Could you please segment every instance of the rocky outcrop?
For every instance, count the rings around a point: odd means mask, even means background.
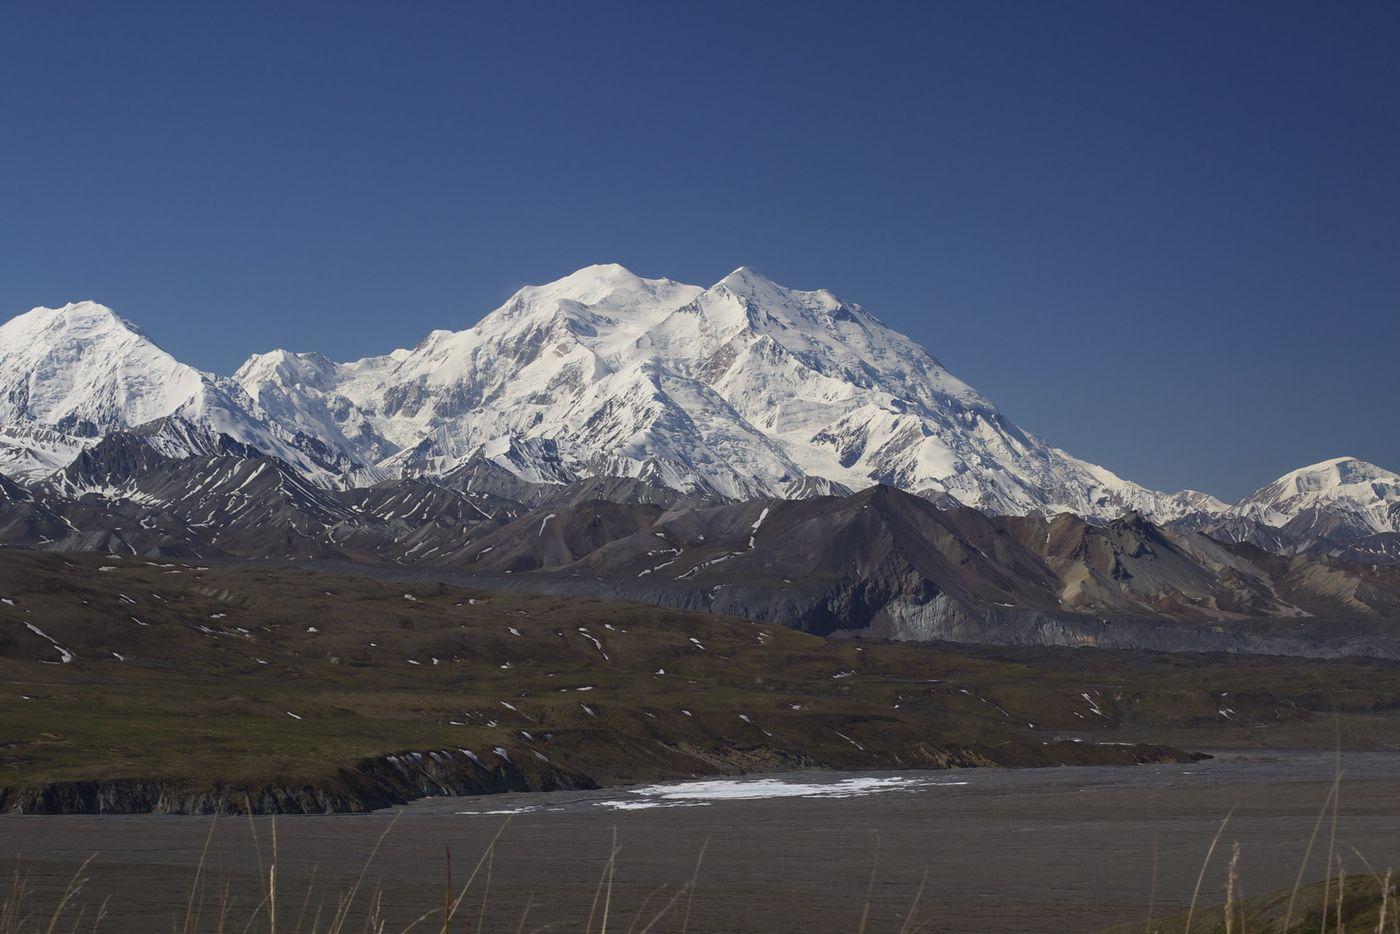
[[[628,601],[677,610],[708,612],[776,624],[831,637],[1012,646],[1086,647],[1174,652],[1248,654],[1314,658],[1362,657],[1400,659],[1400,635],[1392,635],[1386,626],[1364,619],[1343,620],[1308,618],[1184,622],[1162,618],[1100,617],[1009,607],[969,607],[950,595],[914,582],[853,580],[829,582],[797,582],[789,586],[730,584],[722,587],[556,575],[482,575],[402,568],[377,568],[347,563],[319,563],[320,568],[360,576],[407,581],[444,582],[494,591]]]
[[[409,751],[366,760],[314,782],[299,781],[229,782],[203,783],[191,780],[144,780],[62,781],[0,789],[0,812],[16,814],[308,814],[359,813],[405,803],[424,797],[477,795],[516,791],[543,791],[597,787],[589,778],[560,769],[524,770],[505,759],[489,766],[466,750]]]
[[[551,767],[542,770],[524,769],[505,758],[490,766],[473,753],[461,749],[401,753],[368,759],[316,782],[200,783],[193,780],[144,780],[64,781],[0,788],[0,814],[140,814],[201,815],[362,813],[430,797],[596,788],[600,785],[587,775]],[[944,746],[922,743],[902,756],[888,750],[862,750],[862,756],[837,762],[796,751],[765,746],[706,748],[684,745],[672,748],[697,770],[686,774],[751,774],[810,769],[934,769],[1079,765],[1122,765],[1194,761],[1209,757],[1158,744],[1106,745],[1069,741],[1016,743],[999,746]],[[676,778],[674,773],[651,775],[653,779]]]

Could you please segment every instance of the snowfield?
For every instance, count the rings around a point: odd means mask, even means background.
[[[432,332],[415,347],[347,363],[283,349],[253,356],[230,379],[202,373],[175,360],[124,318],[92,301],[32,310],[0,326],[0,472],[28,483],[51,475],[111,432],[138,428],[162,454],[184,457],[235,446],[275,455],[319,487],[360,487],[403,476],[440,476],[488,465],[534,484],[568,483],[586,477],[640,478],[683,492],[728,499],[841,494],[880,483],[998,514],[1073,514],[1106,521],[1133,510],[1160,524],[1201,513],[1283,526],[1313,508],[1342,509],[1348,525],[1384,533],[1400,528],[1400,477],[1347,457],[1294,472],[1232,509],[1207,493],[1156,493],[1054,447],[1007,419],[992,402],[953,375],[925,349],[829,291],[788,289],[742,267],[708,288],[640,276],[616,264],[591,266],[546,285],[526,287],[467,330]]]

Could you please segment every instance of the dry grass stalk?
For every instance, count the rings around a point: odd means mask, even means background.
[[[485,927],[486,908],[490,890],[494,865],[494,846],[488,848],[487,853],[486,875],[483,888],[477,928],[478,931],[483,931]]]
[[[685,888],[681,888],[675,893],[670,900],[651,920],[638,934],[648,934],[658,921],[669,912],[672,907],[677,903],[681,895],[685,892]]]
[[[533,893],[528,897],[517,928],[516,934],[523,934],[525,922],[533,905]]]
[[[632,922],[629,925],[625,934],[634,934],[636,927],[653,897],[668,888],[668,885],[663,883],[648,893],[634,914]]]
[[[494,848],[510,822],[511,817],[507,816],[492,838],[461,890],[452,903],[447,919],[449,921],[454,918],[467,894],[470,890],[487,859],[494,853]],[[392,828],[392,823],[390,828],[386,829],[385,834]],[[338,934],[333,931],[329,934]]]
[[[604,901],[603,914],[598,934],[606,934],[608,920],[611,907],[613,888],[616,866],[616,861],[619,850],[617,844],[617,831],[615,825],[613,831],[613,847],[608,866],[607,877],[607,888]]]
[[[1332,798],[1332,812],[1330,828],[1328,857],[1326,864],[1329,870],[1336,856],[1336,836],[1342,774],[1340,742],[1340,737],[1338,742],[1335,784],[1336,792]],[[1325,934],[1327,926],[1327,917],[1331,882],[1330,871],[1324,885],[1324,894],[1321,925],[1321,934]],[[1339,900],[1341,895],[1339,890]]]
[[[49,921],[45,934],[53,934],[57,929],[58,923],[64,912],[73,905],[83,886],[87,883],[86,870],[97,854],[95,853],[83,861],[77,869],[60,899]]]
[[[1379,912],[1376,934],[1384,934],[1387,912],[1391,895],[1391,881],[1392,869],[1387,869],[1382,885],[1381,894],[1381,904]]]
[[[585,929],[585,934],[592,934],[594,920],[597,915],[599,903],[603,900],[605,885],[608,899],[610,902],[612,880],[611,875],[618,851],[617,844],[617,831],[614,825],[613,832],[613,841],[608,860],[605,862],[594,897]],[[602,930],[606,930],[606,909],[605,907]]]
[[[310,879],[308,883],[302,906],[299,912],[296,924],[293,930],[299,932],[306,930],[303,925],[313,892],[318,872],[318,866],[313,865]],[[313,934],[320,929],[317,923],[313,923],[311,930]],[[318,922],[320,913],[318,908],[317,916]]]
[[[1301,864],[1291,891],[1283,925],[1281,930],[1287,932],[1290,928],[1297,896],[1319,832],[1326,815],[1328,807],[1338,794],[1341,775],[1339,770],[1320,810]]]
[[[28,887],[28,873],[21,874],[20,867],[16,865],[10,891],[5,900],[0,906],[0,932],[7,934],[27,925],[29,917],[22,908],[27,903]]]
[[[914,930],[913,925],[916,912],[926,885],[929,870],[925,867],[918,890],[898,934],[909,934]]]
[[[687,934],[693,903],[694,895],[698,881],[698,876],[704,855],[710,841],[708,837],[703,843],[698,855],[692,877],[688,886],[687,905],[680,934]]]
[[[1235,908],[1238,880],[1238,865],[1240,850],[1238,842],[1233,844],[1232,857],[1227,869],[1227,893],[1224,922],[1225,926],[1225,934],[1233,934]]]
[[[865,934],[867,922],[872,900],[873,887],[877,872],[881,841],[879,833],[875,830],[875,850],[870,877],[868,882],[866,900],[863,908],[857,934]]]
[[[278,904],[279,833],[275,817],[270,824],[270,859],[265,863],[255,824],[249,823],[259,867],[259,897],[241,930],[289,934],[348,934],[352,909],[374,857],[397,821],[397,815],[379,836],[352,887],[338,896],[330,925],[322,930],[325,896],[306,925],[318,869],[313,868],[298,916],[289,928]],[[1382,878],[1361,853],[1343,842],[1377,882],[1380,901],[1371,906],[1368,882],[1346,899],[1348,882],[1343,858],[1337,851],[1338,797],[1335,780],[1318,816],[1308,848],[1312,850],[1329,808],[1332,812],[1331,843],[1335,872],[1322,881],[1321,934],[1344,934],[1349,904],[1352,916],[1369,916],[1375,910],[1375,934],[1400,934],[1400,909],[1392,909],[1394,871],[1388,868]],[[80,864],[51,915],[37,920],[27,906],[32,900],[27,876],[17,864],[8,895],[0,903],[0,934],[60,934],[89,929],[98,934],[109,912],[105,899],[96,909],[78,904],[95,854]],[[209,860],[216,824],[211,821],[184,905],[171,920],[177,934],[227,930],[232,907],[228,882],[213,886]],[[510,820],[499,826],[455,899],[451,847],[444,847],[444,885],[442,903],[405,928],[393,927],[395,934],[408,934],[435,916],[441,916],[440,934],[452,934],[452,920],[484,869],[485,877],[475,934],[485,929],[496,846]],[[685,909],[678,930],[687,933],[699,874],[709,843],[708,838],[698,852],[691,878],[652,913],[657,898],[671,886],[663,883],[650,891],[630,914],[625,934],[650,934],[685,899]],[[622,907],[613,903],[619,856],[618,831],[614,826],[612,846],[599,877],[585,932],[605,934]],[[1235,841],[1226,868],[1223,934],[1247,934],[1247,905],[1241,881],[1241,846]],[[356,913],[356,928],[368,934],[390,934],[389,899],[381,883],[377,883],[364,913]],[[1182,932],[1189,934],[1204,877],[1234,812],[1234,808],[1224,816],[1205,854]],[[928,929],[928,923],[916,921],[929,876],[927,867],[899,928],[899,934],[913,934]],[[872,914],[874,877],[878,874],[879,838],[877,849],[858,930],[865,930]],[[1149,901],[1149,934],[1157,886],[1159,852],[1154,839],[1152,896]],[[1291,931],[1298,886],[1295,882],[1282,929],[1266,925],[1269,930]],[[523,934],[535,900],[531,893],[519,918],[515,934]],[[217,915],[202,923],[209,889],[217,899]],[[554,928],[558,922],[534,929],[539,932]]]
[[[1337,934],[1344,934],[1343,911],[1343,905],[1345,890],[1345,872],[1341,857],[1337,856],[1338,876],[1338,893],[1336,907],[1336,930]]]
[[[1195,886],[1185,922],[1184,934],[1189,934],[1201,886],[1211,859],[1221,837],[1235,809],[1231,808],[1221,823],[1205,855]]]
[[[443,901],[443,909],[442,934],[451,934],[451,895],[453,887],[452,882],[452,864],[450,846],[445,846],[445,881]]]
[[[403,812],[399,812],[380,835],[367,858],[361,871],[350,891],[342,897],[335,913],[327,930],[327,934],[342,934],[348,919],[351,908],[362,885],[370,865],[377,854],[384,840],[395,825]]]

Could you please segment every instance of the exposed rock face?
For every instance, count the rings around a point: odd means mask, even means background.
[[[367,760],[315,782],[205,785],[190,781],[156,781],[122,780],[60,782],[0,789],[0,813],[91,814],[317,814],[365,812],[425,797],[475,795],[512,791],[553,790],[596,787],[589,779],[557,769],[524,771],[511,762],[500,762],[489,768],[459,750],[403,753]]]

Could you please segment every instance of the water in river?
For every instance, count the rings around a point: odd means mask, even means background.
[[[442,903],[450,848],[454,885],[460,886],[498,830],[505,827],[458,915],[457,931],[583,930],[592,909],[597,931],[606,900],[609,931],[654,931],[680,931],[688,907],[690,932],[856,931],[868,910],[867,931],[898,931],[909,915],[935,931],[1085,931],[1186,905],[1207,847],[1225,815],[1234,810],[1222,840],[1242,844],[1241,870],[1247,895],[1291,885],[1336,768],[1334,756],[1312,752],[1229,753],[1194,765],[852,774],[818,773],[698,781],[599,791],[431,799],[375,815],[277,818],[277,930],[289,931],[352,887],[377,839],[395,821],[369,868],[357,905],[368,907],[373,888],[381,884],[391,932]],[[183,918],[211,821],[205,817],[74,817],[0,818],[5,853],[29,868],[35,909],[43,909],[81,861],[95,853],[81,899],[91,906],[110,896],[103,930],[120,934],[171,929],[171,918]],[[1346,754],[1337,842],[1352,871],[1400,865],[1400,753]],[[237,931],[257,909],[258,855],[251,836],[256,828],[264,862],[270,863],[271,819],[221,819],[215,825],[203,878],[206,921],[222,885],[228,884]],[[1205,879],[1203,902],[1222,897],[1225,846]],[[609,897],[594,905],[616,834],[618,849]],[[1321,878],[1323,856],[1315,855],[1308,877]],[[681,890],[695,877],[693,901]],[[440,919],[415,929],[440,931]]]

